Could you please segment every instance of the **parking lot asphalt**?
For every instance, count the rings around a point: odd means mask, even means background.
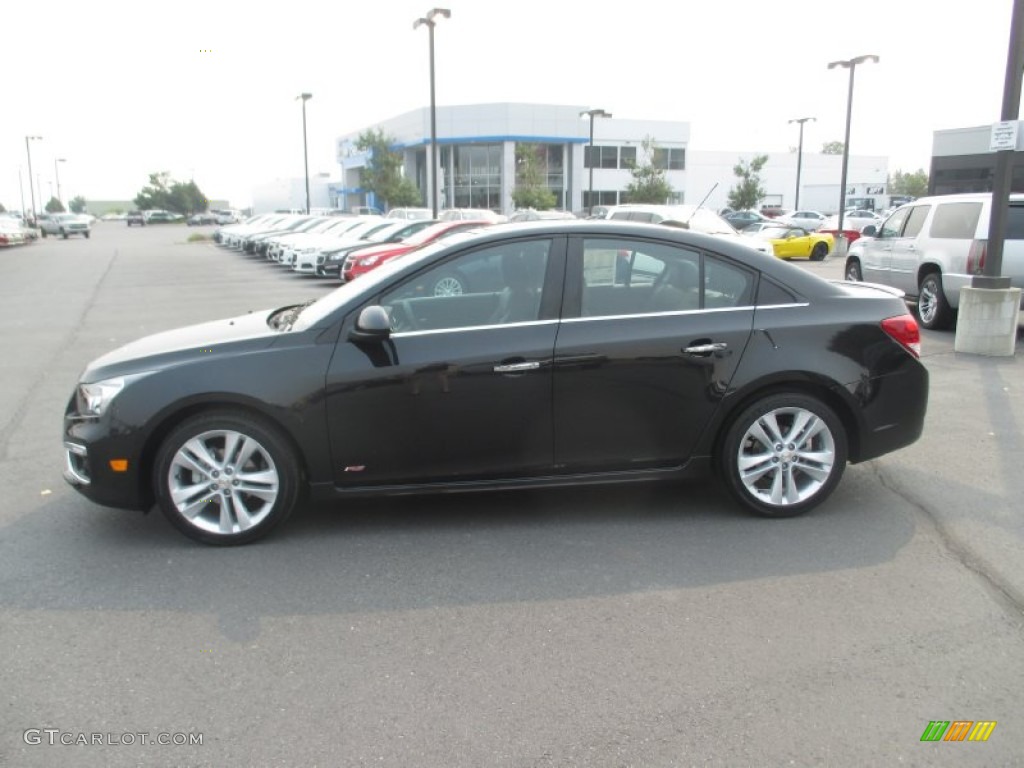
[[[332,287],[206,243],[185,243],[194,230],[178,226],[135,228],[97,222],[92,239],[52,240],[0,253],[0,609],[0,765],[380,766],[1019,765],[1024,746],[1020,693],[1024,679],[1024,593],[1021,357],[992,359],[956,354],[951,333],[922,334],[932,387],[925,434],[910,448],[849,469],[830,502],[803,518],[771,521],[746,516],[713,484],[480,494],[446,498],[368,501],[302,509],[286,526],[258,544],[232,549],[205,548],[179,536],[162,517],[100,508],[66,487],[61,478],[61,417],[79,374],[89,360],[143,334],[319,296]],[[986,743],[922,743],[921,735],[931,720],[998,722]],[[153,745],[160,734],[201,734],[202,745]],[[829,260],[803,267],[838,280],[842,263]]]

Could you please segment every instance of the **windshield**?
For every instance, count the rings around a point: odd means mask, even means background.
[[[399,259],[394,259],[367,273],[358,279],[344,284],[303,309],[299,316],[291,320],[291,328],[300,331],[313,327],[346,303],[361,296],[369,296],[376,292],[381,284],[387,282],[396,273],[412,265],[428,259],[434,254],[454,244],[471,239],[476,235],[476,230],[457,233],[434,243],[427,244]]]
[[[752,232],[751,235],[763,239],[780,239],[784,238],[788,230],[783,227],[765,227],[756,232]]]

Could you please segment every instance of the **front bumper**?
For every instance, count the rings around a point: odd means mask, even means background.
[[[110,436],[110,428],[96,420],[80,420],[66,416],[64,427],[64,459],[63,476],[66,482],[93,502],[106,506],[144,511],[152,505],[152,499],[142,480],[145,473],[141,462],[140,447],[131,435]],[[127,470],[122,472],[113,470],[111,462],[118,459],[127,459]]]

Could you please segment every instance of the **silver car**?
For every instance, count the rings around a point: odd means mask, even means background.
[[[71,235],[81,235],[89,239],[91,232],[91,228],[88,220],[72,213],[57,213],[41,219],[39,225],[43,237],[50,235],[59,235],[66,239]]]

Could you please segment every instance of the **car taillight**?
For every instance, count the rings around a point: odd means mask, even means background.
[[[921,349],[920,333],[918,323],[910,313],[887,318],[881,322],[882,329],[892,338],[916,357],[920,357]]]
[[[984,267],[987,248],[987,240],[973,240],[970,247],[967,259],[967,266],[966,270],[967,274],[982,274]]]

